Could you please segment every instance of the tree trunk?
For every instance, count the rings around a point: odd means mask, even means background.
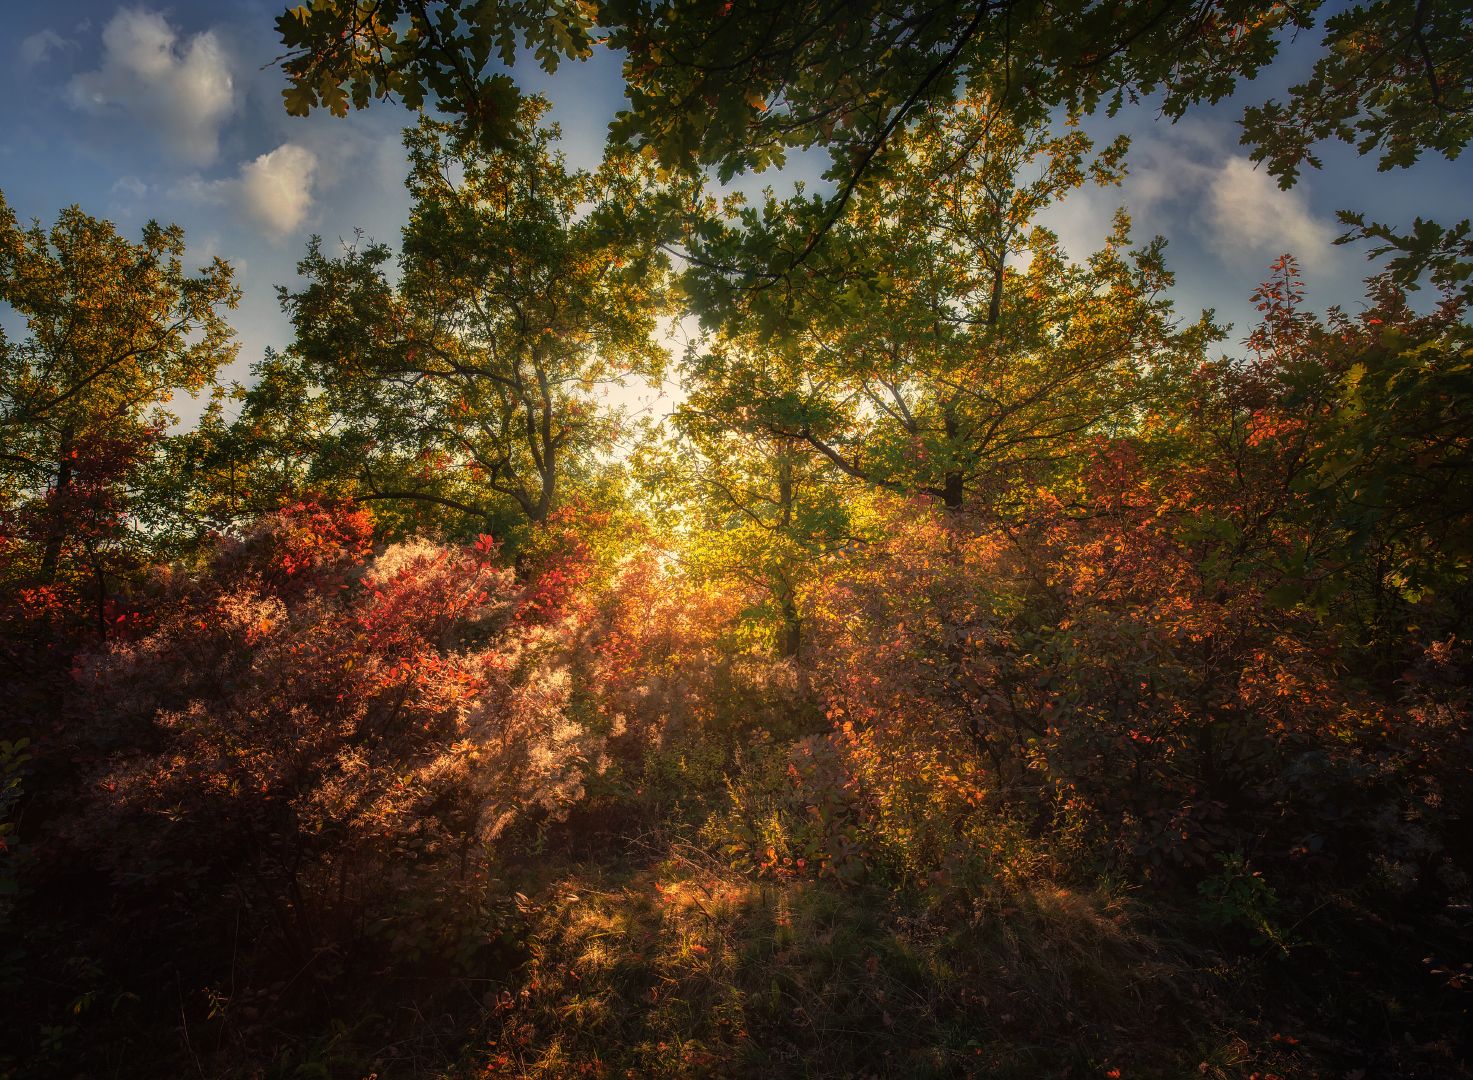
[[[963,476],[960,472],[950,471],[945,474],[943,488],[943,502],[948,510],[958,510],[962,507],[965,493]]]
[[[53,505],[40,568],[40,581],[43,586],[55,583],[67,530],[64,505],[67,492],[72,483],[73,469],[72,453],[73,447],[73,432],[69,426],[61,434],[58,466],[52,494]]]
[[[948,510],[959,510],[962,506],[965,494],[964,475],[955,465],[945,472],[943,477],[942,494],[943,502]],[[959,450],[958,444],[960,440],[960,426],[953,412],[948,408],[945,417],[945,432],[948,443],[948,452],[954,456]]]
[[[798,658],[801,642],[801,623],[792,584],[784,578],[779,586],[777,597],[782,615],[782,630],[780,642],[781,658]],[[795,499],[793,468],[794,449],[789,446],[783,448],[779,458],[779,532],[785,534],[791,532]]]
[[[780,643],[780,656],[784,659],[797,659],[800,653],[801,643],[801,621],[791,589],[784,585],[779,596],[779,603],[782,616],[782,629]]]

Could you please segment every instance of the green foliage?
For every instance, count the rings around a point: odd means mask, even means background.
[[[351,247],[334,258],[314,240],[299,269],[308,284],[281,297],[298,334],[290,352],[270,359],[237,427],[248,441],[256,429],[321,432],[309,481],[330,480],[365,503],[388,503],[413,522],[506,535],[510,524],[539,523],[572,494],[597,495],[621,421],[600,403],[599,391],[630,376],[659,380],[666,356],[652,337],[658,317],[667,310],[667,262],[642,216],[641,197],[650,181],[648,167],[628,155],[613,155],[594,173],[568,170],[556,145],[557,131],[539,126],[547,103],[530,98],[517,113],[514,141],[489,152],[444,125],[426,121],[406,136],[411,162],[410,189],[416,200],[393,285],[386,269],[391,250],[377,243]],[[296,413],[315,411],[302,426]]]
[[[148,489],[148,468],[172,416],[164,408],[175,392],[200,392],[236,353],[224,315],[240,299],[230,266],[218,258],[194,276],[183,270],[184,236],[180,227],[149,222],[137,244],[120,237],[113,226],[74,207],[62,211],[49,231],[38,222],[24,229],[0,196],[0,303],[24,320],[27,336],[14,343],[0,338],[0,517],[7,535],[20,543],[5,552],[5,584],[30,583],[69,594],[85,588],[100,606],[108,593],[150,549],[150,534],[189,526],[168,514],[170,499]]]
[[[724,409],[719,390],[697,383],[672,418],[681,436],[649,480],[678,498],[686,539],[682,546],[682,566],[692,579],[714,588],[735,590],[749,601],[744,618],[767,650],[787,658],[800,655],[806,590],[816,562],[851,539],[850,514],[842,490],[829,481],[823,464],[806,444],[790,436],[773,436],[759,428],[746,425]]]
[[[1037,214],[1089,180],[1109,185],[1122,175],[1123,142],[1098,152],[1080,131],[1014,124],[979,94],[897,136],[885,166],[856,196],[852,210],[805,266],[800,280],[782,289],[758,289],[752,275],[733,282],[725,272],[697,265],[686,277],[694,303],[723,320],[710,349],[687,364],[694,410],[771,446],[804,447],[813,479],[933,498],[955,511],[967,504],[1003,504],[1027,487],[1048,483],[1091,436],[1128,427],[1139,408],[1194,362],[1219,332],[1206,313],[1196,324],[1179,327],[1163,294],[1171,282],[1159,240],[1132,250],[1128,219],[1119,214],[1102,249],[1083,264],[1067,260],[1053,235],[1032,223]],[[801,241],[802,213],[769,197],[761,207],[740,209],[724,240],[730,265],[747,266],[765,250],[788,250]]]
[[[356,462],[345,461],[335,438],[337,423],[329,397],[315,384],[298,358],[269,349],[253,367],[250,388],[237,387],[211,401],[194,429],[171,439],[165,461],[185,504],[183,512],[222,531],[250,524],[262,516],[311,496],[341,497],[347,493]],[[228,415],[227,402],[235,406],[234,420]]]
[[[584,58],[596,43],[625,51],[625,76],[632,107],[615,122],[614,136],[651,146],[666,167],[716,167],[721,176],[781,163],[790,149],[826,145],[835,156],[837,178],[862,172],[887,139],[920,114],[964,90],[991,93],[1032,118],[1060,105],[1085,111],[1163,89],[1167,114],[1178,117],[1193,100],[1217,100],[1273,57],[1279,28],[1307,21],[1308,11],[1243,0],[1214,4],[1206,19],[1188,5],[1128,5],[1122,10],[1082,4],[1040,10],[1019,2],[985,7],[945,0],[910,8],[872,0],[839,13],[816,1],[785,5],[779,17],[765,7],[709,0],[680,6],[646,0],[568,3],[318,0],[279,17],[289,110],[299,115],[318,105],[339,113],[394,94],[416,108],[432,93],[446,112],[464,114],[470,131],[494,142],[507,138],[515,101],[514,83],[490,63],[509,68],[524,48],[549,72],[565,58]]]
[[[1165,114],[1178,119],[1193,102],[1221,100],[1275,57],[1282,32],[1308,28],[1319,3],[1284,6],[1248,0],[1220,0],[1200,10],[1189,5],[1061,5],[1046,10],[1014,2],[983,7],[946,0],[910,7],[874,0],[835,14],[816,0],[785,5],[779,17],[760,5],[613,0],[574,3],[320,0],[279,17],[288,111],[299,116],[320,105],[338,114],[396,94],[416,109],[431,95],[443,112],[461,115],[468,135],[501,146],[512,132],[520,93],[506,69],[526,50],[549,72],[565,58],[586,58],[597,43],[625,51],[624,76],[631,106],[613,124],[614,141],[648,147],[667,170],[714,170],[723,181],[740,172],[780,166],[793,149],[826,148],[835,196],[794,202],[796,242],[731,259],[694,224],[685,236],[704,262],[751,276],[784,278],[808,259],[872,174],[883,175],[891,145],[915,123],[943,114],[958,97],[985,96],[1014,123],[1033,123],[1059,107],[1074,117],[1106,106],[1112,112],[1159,89]],[[1244,139],[1287,187],[1305,164],[1319,165],[1314,146],[1330,137],[1354,144],[1361,154],[1378,153],[1380,168],[1408,167],[1427,149],[1455,158],[1469,141],[1468,6],[1463,0],[1383,1],[1342,10],[1326,20],[1320,55],[1308,80],[1292,89],[1287,103],[1272,101],[1245,111]]]
[[[1466,304],[1473,304],[1473,225],[1467,218],[1450,227],[1416,217],[1409,233],[1400,234],[1384,224],[1366,222],[1363,214],[1341,210],[1337,216],[1349,230],[1335,241],[1341,244],[1364,240],[1374,245],[1367,253],[1374,260],[1392,254],[1386,265],[1391,282],[1402,289],[1416,290],[1424,276],[1442,293],[1458,293]]]
[[[1473,806],[1473,340],[1468,325],[1468,228],[1344,223],[1391,260],[1356,313],[1311,314],[1293,257],[1274,263],[1243,358],[1209,358],[1219,327],[1175,315],[1161,241],[1138,242],[1122,213],[1091,257],[1072,262],[1037,216],[1084,185],[1119,182],[1126,146],[1094,147],[1074,119],[1159,89],[1169,116],[1227,93],[1315,10],[1239,0],[1193,5],[791,4],[319,0],[282,17],[291,112],[433,98],[459,122],[423,121],[407,135],[413,213],[399,245],[307,246],[301,287],[282,292],[295,340],[261,359],[250,388],[218,389],[195,431],[164,437],[168,392],[207,387],[228,353],[229,268],[183,274],[179,231],[150,226],[137,246],[77,210],[25,231],[0,202],[0,282],[28,337],[0,343],[0,676],[30,738],[0,743],[0,911],[21,933],[0,985],[27,989],[0,1056],[3,1075],[427,1076],[1464,1076]],[[1349,8],[1327,23],[1331,51],[1308,84],[1249,118],[1261,154],[1287,183],[1323,137],[1351,138],[1388,166],[1463,147],[1462,7],[1430,3]],[[625,50],[630,105],[598,170],[569,170],[541,99],[522,97],[504,67],[526,52],[548,69],[603,42]],[[626,374],[661,381],[663,318],[702,319],[667,426],[632,427],[603,393]],[[815,147],[831,152],[833,195],[716,201],[704,184]],[[1440,295],[1421,313],[1406,298],[1421,283]]]
[[[1198,884],[1198,892],[1202,900],[1202,911],[1205,919],[1218,926],[1243,928],[1277,943],[1278,936],[1271,921],[1279,902],[1276,893],[1259,871],[1253,871],[1240,853],[1225,854],[1217,856],[1219,872]]]
[[[1473,548],[1467,540],[1473,521],[1473,455],[1473,333],[1466,324],[1418,325],[1414,320],[1394,319],[1396,300],[1369,317],[1360,348],[1353,350],[1343,375],[1334,418],[1315,453],[1315,486],[1320,493],[1335,491],[1336,522],[1342,531],[1340,555],[1347,563],[1370,555],[1379,563],[1387,582],[1413,603],[1427,596],[1457,594],[1473,573]]]
[[[1424,152],[1435,151],[1450,159],[1458,157],[1473,136],[1473,70],[1465,45],[1473,31],[1473,8],[1463,0],[1404,2],[1379,0],[1353,5],[1325,20],[1321,54],[1308,80],[1291,88],[1287,105],[1274,101],[1245,111],[1243,141],[1253,146],[1252,160],[1265,162],[1284,188],[1292,186],[1305,164],[1321,167],[1312,147],[1329,138],[1352,144],[1360,155],[1377,153],[1379,170],[1410,167]]]
[[[504,73],[483,74],[494,53],[500,63],[510,67],[521,47],[531,51],[544,70],[553,71],[563,59],[585,59],[591,54],[598,11],[596,4],[575,0],[541,3],[513,0],[439,0],[429,3],[394,0],[317,0],[289,9],[277,19],[277,31],[288,53],[280,60],[291,84],[282,92],[288,113],[302,117],[320,105],[339,117],[374,100],[397,96],[413,110],[434,95],[442,111],[462,116],[469,132],[489,147],[511,147],[517,140],[516,118],[522,103],[515,82]]]

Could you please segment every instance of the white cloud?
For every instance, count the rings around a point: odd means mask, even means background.
[[[287,238],[303,225],[313,205],[313,192],[318,171],[318,157],[311,150],[293,143],[286,143],[241,165],[237,177],[211,181],[195,177],[187,178],[175,189],[179,196],[201,202],[233,207],[275,240]]]
[[[110,190],[113,195],[133,200],[141,199],[148,191],[147,185],[135,176],[124,176],[115,181]]]
[[[27,69],[38,66],[48,60],[54,52],[58,52],[75,44],[50,28],[39,31],[24,38],[19,45],[19,55],[21,66]]]
[[[243,165],[238,179],[239,197],[246,212],[269,231],[278,236],[290,234],[300,227],[312,205],[312,187],[318,164],[316,154],[303,147],[288,143]]]
[[[1264,170],[1258,170],[1246,156],[1235,155],[1226,159],[1213,176],[1208,194],[1208,217],[1213,245],[1222,253],[1237,256],[1250,256],[1257,262],[1291,251],[1306,265],[1322,262],[1334,239],[1335,231],[1328,223],[1312,216],[1301,190],[1283,191]]]
[[[212,30],[183,39],[161,14],[129,7],[119,11],[103,29],[103,58],[99,69],[76,76],[68,87],[72,103],[79,108],[102,116],[121,111],[159,131],[173,156],[187,164],[208,165],[218,157],[220,128],[235,106],[229,58]]]
[[[1183,123],[1161,132],[1151,132],[1135,137],[1128,157],[1129,173],[1120,188],[1085,186],[1046,211],[1041,220],[1056,231],[1069,254],[1079,260],[1102,245],[1116,207],[1128,207],[1141,240],[1159,231],[1171,235],[1191,234],[1203,249],[1237,269],[1257,271],[1288,250],[1308,269],[1326,269],[1333,258],[1334,227],[1309,209],[1304,184],[1287,192],[1243,155],[1234,153],[1227,142],[1231,132]]]

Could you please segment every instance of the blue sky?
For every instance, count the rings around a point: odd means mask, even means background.
[[[289,331],[278,309],[274,286],[291,283],[308,235],[350,240],[356,230],[393,243],[407,216],[400,130],[413,118],[398,106],[381,105],[340,120],[323,114],[293,119],[282,111],[273,22],[282,0],[179,0],[165,4],[56,0],[7,11],[9,35],[0,44],[0,188],[20,216],[49,222],[59,208],[74,203],[134,234],[151,217],[184,225],[193,256],[221,255],[236,265],[245,296],[235,319],[242,350],[232,376],[242,378],[267,346],[285,346]],[[1242,338],[1252,318],[1248,295],[1278,252],[1291,249],[1305,266],[1313,304],[1355,306],[1367,268],[1362,250],[1333,247],[1336,208],[1360,208],[1377,220],[1406,224],[1415,215],[1446,219],[1467,216],[1473,159],[1451,163],[1436,158],[1387,174],[1340,145],[1323,148],[1326,165],[1286,194],[1248,161],[1235,126],[1243,106],[1278,92],[1306,75],[1318,34],[1313,30],[1258,81],[1221,106],[1196,109],[1175,126],[1159,119],[1148,104],[1087,125],[1102,140],[1122,131],[1132,136],[1131,173],[1121,188],[1083,190],[1052,210],[1046,220],[1080,258],[1103,238],[1116,205],[1129,207],[1139,235],[1165,234],[1182,314],[1210,305],[1235,325],[1230,341]],[[533,69],[518,72],[524,85],[550,94],[573,163],[592,164],[598,157],[606,124],[622,101],[617,58],[605,53],[548,77]]]

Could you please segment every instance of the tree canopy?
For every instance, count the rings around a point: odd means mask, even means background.
[[[394,97],[440,109],[405,132],[410,219],[396,242],[305,243],[298,282],[277,293],[290,328],[242,386],[220,386],[238,292],[226,261],[186,272],[182,230],[150,223],[136,242],[75,206],[27,228],[0,204],[0,593],[0,1076],[493,1078],[708,1077],[1465,1077],[1473,1073],[1467,996],[1473,973],[1473,250],[1469,223],[1342,221],[1372,252],[1365,288],[1317,311],[1294,252],[1271,261],[1236,349],[1212,311],[1180,312],[1150,206],[1100,221],[1092,252],[1065,250],[1047,215],[1086,187],[1106,200],[1131,161],[1126,140],[1096,145],[1084,114],[1154,102],[1173,118],[1242,87],[1319,8],[1244,0],[896,4],[688,0],[317,0],[280,20],[293,113]],[[1464,150],[1468,6],[1387,1],[1338,10],[1310,79],[1246,116],[1255,155],[1289,185],[1332,138],[1354,142],[1368,170]],[[570,168],[546,100],[519,92],[509,67],[527,49],[547,69],[601,47],[624,49],[629,100],[595,169]],[[813,147],[833,155],[824,189],[741,197],[711,184]],[[615,398],[623,379],[669,395],[637,418]],[[211,395],[192,427],[166,411],[175,391]]]
[[[615,438],[619,422],[601,403],[600,392],[627,376],[659,380],[667,358],[654,337],[659,317],[668,310],[668,263],[641,207],[651,181],[650,167],[634,155],[614,155],[592,174],[568,169],[556,145],[557,129],[540,126],[546,103],[531,98],[522,105],[512,141],[490,151],[445,125],[425,120],[405,138],[411,164],[408,185],[415,202],[392,284],[385,268],[392,254],[384,244],[366,244],[331,256],[315,240],[299,269],[308,284],[281,297],[297,331],[296,345],[280,362],[297,365],[322,394],[334,418],[326,437],[346,491],[367,502],[422,502],[478,520],[481,528],[508,518],[542,523],[575,486],[594,482]]]
[[[319,105],[339,114],[396,96],[414,109],[431,100],[490,145],[510,136],[519,93],[511,72],[525,51],[548,72],[601,46],[622,51],[629,106],[613,121],[613,139],[648,149],[666,169],[714,169],[719,178],[782,164],[791,150],[821,147],[829,153],[835,194],[814,204],[788,268],[802,262],[843,212],[854,192],[908,124],[964,95],[984,95],[1017,122],[1030,123],[1057,110],[1076,116],[1155,96],[1163,115],[1178,119],[1193,103],[1220,101],[1274,60],[1285,37],[1311,27],[1319,0],[1288,4],[1258,0],[1109,4],[959,3],[748,3],[633,0],[548,4],[402,0],[323,0],[288,10],[278,20],[288,111],[301,116]],[[1426,149],[1457,157],[1473,132],[1470,73],[1463,43],[1473,34],[1473,9],[1463,0],[1386,1],[1350,7],[1326,20],[1314,72],[1287,97],[1245,110],[1243,139],[1286,187],[1306,164],[1318,167],[1315,145],[1333,137],[1377,155],[1380,168],[1407,167]]]
[[[183,270],[183,230],[150,222],[136,244],[119,235],[113,226],[74,207],[62,211],[49,231],[38,222],[24,229],[0,196],[0,302],[25,320],[26,335],[17,342],[0,339],[0,498],[8,529],[40,540],[35,548],[7,554],[36,560],[36,577],[48,586],[64,573],[92,578],[104,590],[111,562],[132,546],[129,539],[159,507],[155,502],[130,500],[160,435],[172,418],[164,407],[176,392],[200,392],[236,354],[226,314],[240,299],[230,267],[218,258],[194,276]]]

